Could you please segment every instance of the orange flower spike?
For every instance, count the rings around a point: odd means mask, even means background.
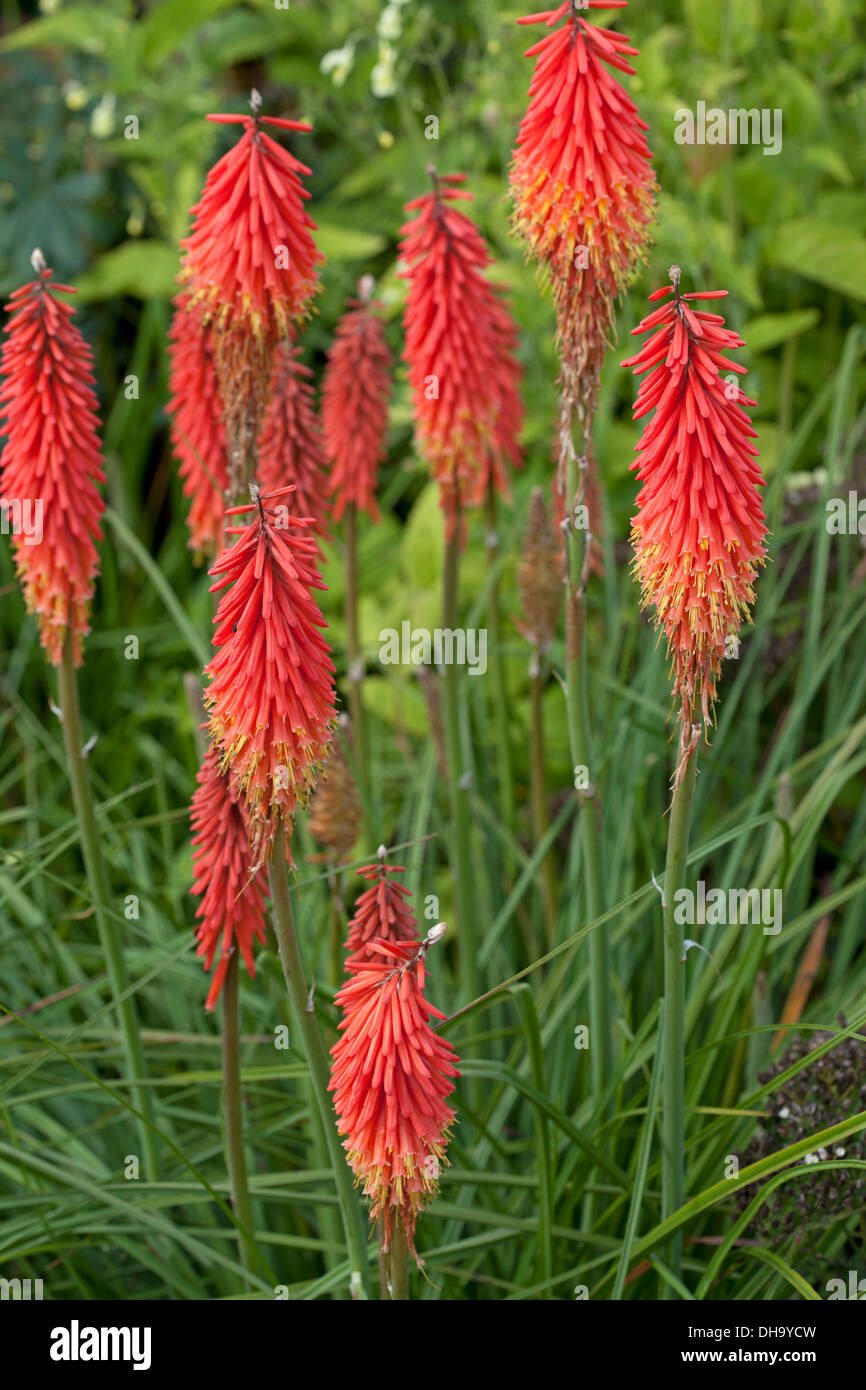
[[[566,388],[580,393],[591,414],[597,388],[597,378],[613,319],[616,302],[644,255],[654,214],[655,181],[645,133],[648,128],[625,89],[609,69],[626,74],[635,73],[627,59],[638,52],[622,34],[589,23],[580,13],[587,8],[624,8],[626,0],[591,0],[579,7],[570,1],[554,9],[523,18],[521,24],[544,23],[551,31],[526,52],[536,60],[529,91],[529,103],[519,131],[510,174],[515,225],[527,244],[530,255],[550,268]],[[582,378],[578,389],[571,378]]]
[[[458,187],[465,175],[437,175],[430,169],[435,191],[407,203],[405,211],[418,215],[403,227],[400,254],[408,289],[404,316],[405,348],[418,442],[439,484],[450,539],[458,499],[463,508],[482,504],[489,485],[508,497],[507,465],[521,466],[522,458],[517,440],[522,427],[523,409],[519,391],[521,368],[515,354],[518,330],[499,290],[483,274],[492,260],[478,228],[452,203],[472,196]]]
[[[272,378],[270,400],[266,411],[258,447],[257,481],[263,493],[268,493],[292,483],[296,489],[294,507],[298,515],[311,518],[312,530],[323,539],[328,539],[329,481],[320,425],[315,412],[310,368],[300,361],[300,348],[283,344],[278,351]]]
[[[634,408],[635,420],[652,412],[637,446],[638,458],[632,465],[642,485],[633,522],[634,572],[642,587],[643,605],[653,609],[656,626],[664,629],[675,672],[674,696],[680,700],[686,721],[690,723],[698,696],[705,725],[710,721],[727,640],[736,636],[754,601],[754,583],[765,556],[766,523],[759,488],[765,484],[752,441],[757,437],[743,406],[754,406],[727,375],[747,370],[723,355],[746,344],[725,325],[724,317],[695,308],[695,302],[723,297],[727,291],[679,294],[680,268],[671,267],[672,285],[652,293],[650,301],[666,301],[644,319],[632,334],[652,333],[639,352],[621,364],[647,375],[641,383]]]
[[[201,308],[190,308],[188,294],[177,296],[169,337],[169,388],[171,393],[167,408],[171,420],[170,431],[173,450],[178,461],[184,496],[191,500],[187,520],[190,547],[197,552],[214,552],[221,544],[225,512],[225,494],[229,485],[227,446],[215,366],[211,326],[205,322]]]
[[[292,323],[305,316],[318,284],[318,265],[322,260],[311,234],[317,228],[304,207],[309,195],[300,178],[312,171],[266,133],[264,125],[295,131],[311,131],[307,123],[259,115],[259,98],[254,94],[252,115],[209,115],[207,119],[220,124],[237,124],[243,127],[241,138],[210,170],[200,202],[192,209],[194,223],[191,235],[182,242],[186,254],[185,277],[207,311],[215,313],[219,329],[228,321],[241,320],[254,337],[275,343],[288,335]]]
[[[380,940],[391,942],[419,941],[417,922],[410,904],[411,892],[390,875],[405,873],[405,867],[386,863],[383,847],[379,852],[379,863],[358,868],[357,873],[372,884],[357,899],[346,942],[347,952],[346,971],[352,973],[371,961],[381,959],[375,949],[376,942]]]
[[[375,497],[378,466],[385,457],[392,361],[377,303],[369,298],[372,288],[372,277],[363,277],[360,287],[361,299],[351,301],[336,330],[323,380],[322,419],[325,447],[332,462],[331,492],[335,500],[334,521],[339,521],[346,506],[352,504],[369,514],[374,522],[380,519]]]
[[[599,273],[622,274],[624,256],[621,248],[644,236],[652,214],[654,178],[650,165],[651,156],[644,133],[648,128],[630,97],[608,68],[630,75],[636,72],[623,55],[636,56],[638,52],[622,34],[589,23],[571,2],[553,10],[519,19],[522,24],[544,22],[550,29],[567,15],[566,23],[534,44],[525,55],[537,59],[529,91],[529,104],[520,127],[510,177],[516,208],[516,220],[534,255],[564,277],[573,269],[576,249],[589,241],[593,264]],[[609,0],[589,0],[585,8],[612,8]]]
[[[224,590],[214,620],[216,654],[204,670],[211,680],[205,694],[211,733],[221,752],[221,767],[230,774],[232,789],[249,807],[253,873],[261,869],[276,834],[282,830],[287,860],[293,818],[298,807],[306,804],[330,746],[335,714],[334,668],[329,647],[320,630],[327,626],[311,591],[326,588],[317,568],[317,544],[309,532],[310,520],[289,515],[286,500],[295,490],[290,485],[266,496],[252,487],[253,503],[228,510],[228,518],[257,507],[257,516],[250,524],[227,527],[226,536],[236,536],[211,567],[212,593]]]
[[[199,306],[213,328],[215,359],[229,449],[231,493],[237,495],[247,480],[267,401],[274,356],[278,343],[288,336],[293,324],[305,317],[318,284],[318,266],[322,259],[311,234],[316,228],[304,206],[309,195],[300,178],[312,172],[264,131],[265,124],[287,130],[310,131],[306,123],[259,115],[260,96],[252,92],[252,115],[211,115],[210,121],[243,126],[242,138],[210,170],[201,199],[192,211],[194,222],[191,235],[182,242],[186,254],[180,277],[193,305]]]
[[[204,957],[204,969],[210,971],[218,949],[220,953],[205,1005],[206,1010],[213,1010],[221,992],[233,949],[240,949],[250,977],[255,978],[253,942],[265,942],[265,889],[261,876],[252,876],[247,813],[232,791],[228,778],[219,770],[217,750],[210,745],[197,775],[197,786],[191,806],[193,861],[193,882],[190,893],[201,899],[196,914],[198,921],[196,937],[199,943],[197,954]]]
[[[9,317],[0,365],[3,379],[0,406],[6,441],[0,460],[0,493],[9,513],[16,563],[27,610],[37,619],[40,641],[51,664],[60,665],[67,633],[71,631],[75,664],[81,664],[83,637],[89,632],[88,611],[98,571],[97,541],[101,540],[100,522],[105,506],[99,488],[104,476],[91,351],[73,321],[74,309],[55,295],[76,293],[72,287],[51,283],[51,273],[38,249],[31,258],[38,278],[12,293],[6,307]]]
[[[430,1018],[446,1018],[424,998],[426,951],[445,930],[440,923],[423,942],[375,942],[370,947],[376,958],[362,965],[335,998],[343,1010],[339,1040],[332,1049],[333,1063],[330,1087],[349,1163],[370,1204],[371,1220],[383,1219],[383,1249],[388,1250],[395,1218],[399,1221],[415,1259],[415,1221],[426,1203],[435,1195],[455,1112],[446,1102],[454,1087],[458,1059],[450,1043],[430,1026]]]

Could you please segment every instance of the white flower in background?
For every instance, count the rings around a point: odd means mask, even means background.
[[[386,41],[399,39],[402,31],[402,17],[400,5],[392,2],[387,4],[381,13],[377,26],[377,32],[380,38]]]
[[[42,14],[47,15],[56,13],[60,7],[61,0],[39,0],[39,9]]]
[[[395,51],[389,43],[383,41],[379,48],[378,60],[371,73],[371,89],[374,96],[384,98],[393,95],[396,90],[396,78],[394,62],[395,58]]]
[[[99,101],[92,111],[90,119],[90,129],[93,136],[103,139],[110,137],[114,131],[115,121],[115,95],[107,92]]]
[[[348,43],[341,48],[329,51],[323,57],[320,63],[320,71],[326,75],[330,74],[334,85],[338,87],[342,87],[351,71],[354,60],[354,47]]]
[[[84,108],[88,100],[88,91],[79,81],[71,80],[63,84],[62,91],[66,107],[73,112]]]

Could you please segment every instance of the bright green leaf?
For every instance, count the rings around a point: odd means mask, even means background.
[[[126,242],[98,258],[90,269],[78,281],[79,302],[99,301],[125,295],[145,300],[153,298],[170,298],[176,291],[176,278],[179,268],[178,252],[168,244],[151,240]]]

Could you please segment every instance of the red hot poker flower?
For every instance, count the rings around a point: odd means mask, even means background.
[[[192,210],[195,225],[183,245],[186,251],[186,275],[193,291],[221,326],[229,319],[240,319],[256,338],[277,342],[288,335],[292,323],[304,316],[318,281],[317,265],[321,260],[311,233],[316,229],[303,204],[310,195],[300,180],[312,171],[261,129],[265,125],[293,131],[310,131],[313,127],[301,122],[257,114],[248,115],[211,115],[206,119],[223,124],[242,125],[241,139],[210,169],[201,199]]]
[[[431,1027],[429,1019],[446,1017],[424,999],[425,956],[428,943],[378,941],[373,948],[378,958],[361,965],[335,998],[343,1010],[340,1038],[332,1049],[333,1063],[330,1086],[349,1163],[370,1204],[371,1220],[383,1219],[385,1251],[389,1247],[394,1218],[399,1220],[414,1255],[415,1220],[426,1202],[435,1194],[455,1111],[445,1103],[453,1089],[457,1057],[449,1042]]]
[[[5,421],[6,444],[0,457],[0,494],[10,517],[18,575],[22,583],[27,610],[37,618],[41,643],[52,665],[60,664],[67,633],[71,632],[75,665],[82,661],[82,640],[88,631],[88,607],[98,569],[97,541],[101,539],[100,521],[105,505],[98,486],[104,482],[102,451],[98,435],[98,410],[90,350],[73,321],[74,309],[54,295],[75,292],[71,287],[50,283],[52,273],[37,250],[32,259],[38,278],[12,293],[7,308],[10,315],[0,365],[4,381],[0,397],[0,419]]]
[[[299,516],[311,517],[313,531],[326,540],[328,535],[329,483],[320,426],[315,412],[310,368],[300,361],[300,349],[283,344],[278,351],[272,379],[270,400],[266,412],[258,447],[257,481],[265,494],[292,483],[296,489],[293,508]]]
[[[536,59],[529,95],[529,105],[520,127],[510,177],[515,207],[515,222],[533,257],[550,266],[564,366],[585,403],[591,404],[597,390],[597,377],[613,318],[614,304],[643,256],[654,211],[655,182],[643,123],[631,98],[610,70],[633,75],[627,56],[638,54],[623,35],[590,23],[579,14],[579,8],[612,8],[610,0],[590,0],[579,7],[569,1],[556,8],[521,19],[522,24],[544,23],[550,31],[525,54]],[[613,0],[616,7],[624,8],[626,0]]]
[[[351,974],[371,961],[378,962],[381,958],[375,948],[379,940],[389,942],[412,941],[419,942],[417,923],[411,907],[411,893],[404,885],[391,878],[391,874],[403,874],[406,868],[386,863],[381,850],[379,862],[358,869],[357,873],[372,884],[358,897],[348,931],[346,970]]]
[[[679,268],[671,268],[672,285],[650,294],[650,301],[665,300],[631,332],[652,334],[638,353],[623,363],[639,374],[649,372],[640,385],[634,409],[635,420],[654,412],[644,428],[633,467],[643,485],[637,497],[638,512],[633,521],[634,571],[642,587],[643,605],[654,608],[656,626],[664,629],[675,669],[674,695],[681,703],[684,719],[690,723],[698,696],[705,724],[709,722],[727,639],[736,635],[753,602],[758,567],[764,563],[766,526],[759,488],[765,484],[752,442],[757,436],[743,407],[756,405],[725,374],[746,372],[722,354],[745,345],[719,315],[694,308],[694,302],[726,296],[726,291],[679,294]]]
[[[257,507],[257,516],[250,524],[227,527],[226,535],[239,537],[223,551],[211,569],[212,593],[224,590],[214,620],[216,654],[205,669],[211,680],[205,695],[212,736],[222,752],[221,766],[230,775],[233,791],[247,802],[254,873],[261,868],[276,834],[282,829],[287,860],[292,821],[298,806],[305,805],[330,745],[335,711],[334,666],[321,629],[327,626],[311,592],[325,587],[316,566],[317,542],[307,532],[310,521],[289,515],[286,501],[295,488],[288,486],[265,496],[254,490],[254,503],[228,510],[228,518]]]
[[[198,552],[214,552],[221,544],[225,513],[225,494],[229,485],[229,476],[226,437],[222,419],[222,406],[216,377],[211,325],[205,322],[202,307],[190,308],[188,295],[182,294],[176,299],[170,334],[169,357],[169,386],[171,394],[167,407],[171,420],[170,430],[173,449],[178,460],[184,495],[191,501],[187,520],[191,547]]]
[[[191,806],[193,861],[194,875],[191,894],[201,899],[196,914],[198,921],[196,936],[199,943],[197,954],[204,957],[205,970],[210,971],[218,948],[220,953],[205,1005],[207,1011],[214,1008],[220,994],[233,949],[240,949],[250,976],[254,978],[253,942],[265,942],[265,890],[260,876],[252,876],[247,813],[233,792],[228,779],[219,769],[217,750],[210,745],[197,775],[197,787]]]
[[[325,447],[332,464],[331,492],[335,499],[334,521],[339,521],[346,506],[352,504],[378,522],[379,514],[375,498],[378,466],[385,456],[392,359],[381,318],[364,293],[368,277],[364,277],[361,300],[353,300],[337,327],[323,381],[322,418]]]
[[[231,457],[233,491],[238,491],[255,444],[267,396],[275,345],[289,335],[292,324],[305,316],[318,283],[318,265],[321,260],[311,233],[316,229],[304,206],[309,195],[300,178],[312,172],[266,133],[263,125],[304,132],[312,128],[300,122],[259,115],[260,98],[253,92],[253,115],[211,115],[207,119],[224,124],[242,125],[241,140],[211,168],[200,202],[192,210],[195,225],[183,244],[186,255],[181,277],[193,300],[213,322],[216,363]]]
[[[480,232],[452,203],[472,196],[458,187],[465,175],[434,175],[434,191],[407,204],[405,209],[418,215],[402,228],[401,258],[408,289],[404,318],[406,340],[404,356],[408,365],[417,435],[421,449],[439,483],[450,539],[458,506],[479,506],[491,486],[508,496],[507,464],[521,465],[521,454],[517,441],[522,425],[523,412],[519,391],[521,368],[514,354],[518,337],[516,326],[499,292],[482,273],[492,261]]]

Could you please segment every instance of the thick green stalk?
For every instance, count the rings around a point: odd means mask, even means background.
[[[464,771],[460,732],[459,692],[458,688],[459,668],[452,662],[445,667],[445,717],[451,805],[453,822],[452,865],[456,880],[458,961],[462,991],[467,1002],[475,998],[478,993],[477,935],[473,896],[469,787],[463,784]],[[458,598],[461,518],[461,509],[458,501],[453,522],[453,534],[446,544],[443,598],[443,628],[455,630],[460,616]]]
[[[516,822],[513,771],[508,723],[509,702],[502,649],[502,629],[499,596],[499,582],[496,578],[491,585],[487,611],[490,641],[489,645],[494,687],[494,719],[497,731],[498,783],[502,818],[509,830],[514,831]],[[486,502],[488,555],[491,569],[496,565],[499,541],[496,526],[496,494],[492,482],[488,486]]]
[[[336,990],[340,982],[343,970],[342,951],[345,931],[338,882],[338,871],[335,852],[330,850],[328,866],[329,914],[329,964],[332,981]]]
[[[255,1268],[256,1255],[253,1237],[253,1217],[248,1185],[246,1157],[244,1143],[242,1097],[239,1052],[239,951],[235,948],[230,959],[223,987],[222,1065],[226,1158],[233,1212],[241,1228],[237,1233],[240,1261],[247,1274]]]
[[[385,1236],[383,1220],[380,1216],[376,1223],[380,1301],[391,1301],[389,1269],[390,1253],[383,1250]]]
[[[665,993],[662,1092],[662,1220],[666,1219],[684,1203],[685,1085],[684,1051],[685,1041],[685,1000],[682,927],[675,919],[675,895],[684,885],[692,805],[697,767],[696,741],[688,725],[682,724],[680,730],[680,758],[669,816],[663,903],[664,987]],[[681,1278],[682,1258],[682,1234],[678,1231],[669,1245],[668,1267],[677,1278]],[[666,1298],[671,1296],[670,1287],[665,1280]]]
[[[409,1263],[408,1241],[401,1221],[398,1216],[393,1223],[390,1247],[390,1288],[392,1301],[409,1301],[408,1263]]]
[[[297,1030],[308,1066],[313,1093],[324,1131],[341,1210],[353,1277],[353,1286],[359,1281],[366,1298],[370,1295],[370,1277],[364,1221],[345,1153],[340,1142],[328,1089],[329,1067],[325,1048],[308,994],[290,897],[287,866],[281,837],[277,834],[270,864],[270,884],[273,919],[290,1005],[293,1027]]]
[[[326,1270],[332,1270],[342,1259],[343,1224],[341,1211],[331,1203],[320,1203],[315,1208],[321,1237],[328,1247],[323,1253],[323,1259]],[[330,1163],[330,1154],[326,1134],[315,1098],[311,1078],[307,1076],[303,1089],[311,1114],[312,1165],[319,1168],[327,1168]],[[338,1298],[338,1290],[331,1294],[332,1299]]]
[[[545,762],[545,749],[542,694],[543,674],[541,653],[536,645],[533,650],[530,666],[530,794],[534,841],[536,846],[540,844],[549,829],[549,811]],[[554,853],[551,849],[543,859],[540,872],[540,884],[545,914],[547,947],[555,945],[558,894]]]
[[[146,1074],[134,998],[125,995],[128,987],[119,933],[112,915],[108,877],[102,853],[87,768],[83,753],[81,718],[71,632],[67,631],[58,676],[59,705],[71,787],[86,875],[94,905],[94,912],[122,1037],[126,1070],[131,1081],[133,1101],[143,1119],[138,1121],[141,1145],[148,1181],[158,1181],[161,1173],[155,1132],[152,1127],[151,1093],[144,1083]]]
[[[347,692],[353,732],[353,742],[362,796],[366,802],[367,780],[367,756],[363,709],[360,690],[363,671],[360,655],[358,608],[359,597],[357,551],[357,511],[355,503],[348,503],[344,515],[344,536],[346,555],[346,580],[345,601],[347,668]]]
[[[587,459],[580,468],[571,436],[570,416],[563,424],[562,444],[566,452],[567,510],[566,657],[566,698],[570,747],[580,808],[578,827],[582,848],[582,868],[589,920],[602,916],[605,908],[600,807],[596,781],[597,771],[592,755],[587,690],[585,636],[586,605],[584,592],[588,571],[590,536],[586,532],[581,546],[575,522],[575,509],[585,493]],[[593,1093],[599,1094],[610,1079],[612,1068],[612,1016],[608,926],[603,925],[592,932],[589,941],[590,987],[590,1070]]]

